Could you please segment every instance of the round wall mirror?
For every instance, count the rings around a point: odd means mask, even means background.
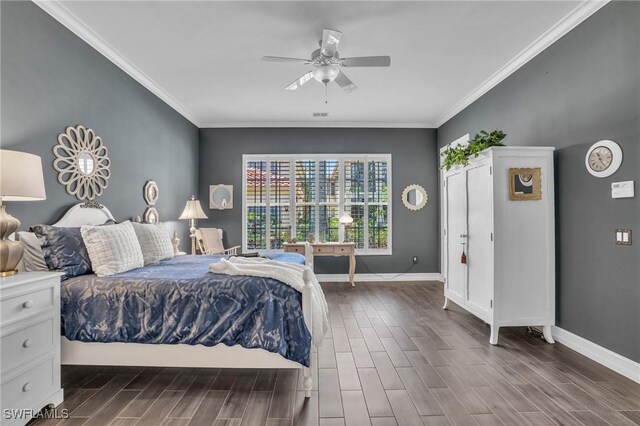
[[[428,199],[428,195],[426,191],[422,186],[415,184],[406,186],[403,192],[402,197],[403,204],[409,209],[415,211],[422,209],[427,203]]]
[[[101,195],[107,185],[110,174],[110,162],[107,149],[98,135],[91,129],[79,125],[74,127],[70,126],[66,128],[65,132],[58,135],[58,144],[53,148],[53,152],[56,157],[53,164],[54,168],[58,173],[58,181],[65,186],[68,193],[75,196],[80,200],[92,200]]]

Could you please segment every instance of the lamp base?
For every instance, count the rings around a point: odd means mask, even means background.
[[[17,241],[13,241],[8,239],[10,235],[16,231],[20,224],[19,220],[14,217],[7,212],[4,205],[0,205],[0,276],[9,276],[17,273],[17,266],[22,258],[24,250],[21,243]]]

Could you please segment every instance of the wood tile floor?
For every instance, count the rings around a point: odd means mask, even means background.
[[[501,330],[499,347],[488,345],[488,326],[454,306],[450,311],[442,311],[443,294],[440,283],[385,283],[361,283],[353,290],[347,284],[329,283],[323,285],[330,308],[332,331],[324,345],[314,355],[314,389],[309,400],[303,398],[301,374],[296,370],[219,370],[89,367],[63,367],[64,404],[57,409],[68,409],[71,417],[66,420],[39,420],[34,424],[91,425],[357,425],[585,425],[640,425],[640,386],[559,344],[550,345],[518,328]]]

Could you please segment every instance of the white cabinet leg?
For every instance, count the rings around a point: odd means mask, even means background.
[[[491,325],[490,336],[490,344],[495,345],[499,344],[498,343],[499,326],[497,326]]]
[[[551,327],[550,325],[546,325],[544,326],[543,327],[543,334],[546,341],[551,344],[555,343],[551,333]]]
[[[443,310],[447,310],[448,308],[449,303],[449,299],[445,297],[444,305],[443,306]]]
[[[310,368],[305,367],[304,370],[304,375],[303,386],[305,394],[305,398],[311,398],[312,384],[311,372]]]

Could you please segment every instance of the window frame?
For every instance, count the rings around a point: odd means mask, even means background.
[[[339,164],[339,195],[338,212],[344,212],[345,204],[345,165],[345,161],[357,161],[364,162],[365,175],[364,180],[364,209],[365,219],[364,237],[365,249],[356,249],[356,255],[392,255],[392,222],[392,208],[393,202],[392,179],[392,154],[254,154],[244,154],[242,160],[242,251],[247,253],[247,207],[246,203],[247,187],[247,163],[257,161],[265,161],[267,170],[266,181],[267,192],[265,196],[266,204],[265,209],[267,217],[265,227],[267,248],[256,250],[261,254],[282,252],[282,249],[270,249],[270,200],[269,196],[270,166],[270,161],[290,161],[290,192],[289,211],[291,215],[292,236],[296,236],[296,211],[295,188],[296,182],[295,161],[315,161],[315,199],[313,204],[315,209],[315,236],[319,236],[320,197],[319,190],[319,160],[337,160]],[[387,247],[382,249],[368,248],[369,241],[368,236],[368,212],[369,206],[378,204],[369,202],[368,161],[382,161],[387,163],[387,178],[388,198],[386,203],[387,209]],[[342,225],[339,230],[339,241],[344,239],[344,230]]]

